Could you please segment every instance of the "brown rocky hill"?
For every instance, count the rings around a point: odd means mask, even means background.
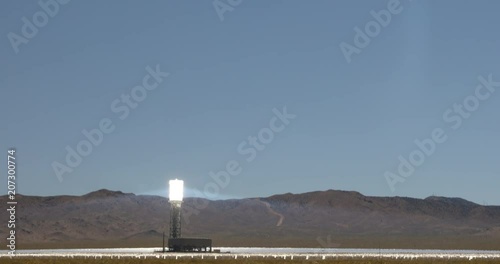
[[[212,237],[216,246],[265,246],[406,248],[500,249],[500,206],[483,206],[458,198],[432,197],[421,199],[398,197],[368,197],[356,192],[330,190],[298,194],[283,194],[264,198],[210,201],[199,198],[186,198],[183,204],[183,236]],[[55,196],[51,197],[17,196],[18,205],[16,230],[18,246],[22,248],[45,247],[111,247],[134,246],[161,246],[163,231],[168,231],[169,205],[166,198],[157,196],[144,196],[106,190],[100,190],[81,196]],[[2,222],[7,223],[8,216],[4,209],[0,216]],[[0,225],[2,235],[8,231],[6,225]],[[0,196],[0,202],[5,205],[8,197]]]

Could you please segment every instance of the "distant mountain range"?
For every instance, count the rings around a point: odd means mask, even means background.
[[[419,199],[401,197],[368,197],[356,192],[330,190],[296,194],[289,193],[263,198],[208,201],[200,198],[186,198],[183,204],[183,237],[208,237],[213,239],[215,246],[324,247],[405,248],[500,249],[500,206],[483,206],[459,198],[431,197]],[[60,196],[42,197],[18,195],[17,223],[16,227],[18,248],[110,247],[161,246],[164,230],[168,234],[170,205],[165,197],[137,195],[116,191],[100,190],[81,196]],[[8,217],[6,210],[1,210],[1,223],[7,223]],[[7,224],[1,224],[0,228],[1,234],[7,234]],[[7,196],[0,196],[0,203],[6,204]]]

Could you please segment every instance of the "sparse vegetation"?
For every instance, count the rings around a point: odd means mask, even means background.
[[[177,260],[173,258],[162,259],[154,258],[143,259],[131,258],[112,259],[108,257],[98,258],[66,258],[44,257],[31,258],[29,257],[20,257],[10,258],[2,257],[0,262],[4,264],[93,264],[103,263],[108,264],[132,264],[181,263],[212,263],[216,264],[235,263],[249,264],[292,263],[322,263],[326,264],[330,263],[347,264],[395,264],[399,263],[420,264],[455,264],[464,263],[477,264],[498,263],[499,259],[475,259],[471,260],[465,259],[443,259],[423,258],[410,260],[382,258],[342,258],[321,260],[321,258],[311,258],[307,260],[303,257],[294,259],[294,260],[270,257],[266,258],[259,257],[241,258],[236,260],[233,258],[203,259],[199,258],[181,258]]]

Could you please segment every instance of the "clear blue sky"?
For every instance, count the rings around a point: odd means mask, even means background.
[[[279,193],[333,189],[354,190],[367,195],[425,197],[432,195],[460,197],[482,204],[500,204],[500,133],[500,93],[493,93],[455,130],[442,118],[445,111],[474,93],[480,76],[492,75],[494,81],[500,81],[500,36],[498,32],[499,1],[400,1],[401,10],[348,64],[339,46],[343,41],[354,46],[355,27],[361,28],[374,19],[369,11],[387,9],[387,1],[244,1],[220,19],[211,1],[73,1],[59,7],[57,14],[15,53],[8,36],[9,32],[22,35],[23,17],[30,19],[42,8],[34,1],[5,1],[0,4],[0,57],[2,62],[0,72],[1,102],[0,145],[3,153],[10,147],[17,147],[18,175],[18,192],[33,195],[82,194],[102,188],[142,194],[166,194],[167,180],[178,177],[185,180],[185,187],[201,189],[212,182],[208,172],[223,170],[230,159],[238,161],[242,169],[216,198],[266,196]],[[413,141],[429,137],[434,128],[443,128],[448,138],[413,174],[391,191],[384,177],[385,171],[397,171],[399,154],[407,157],[416,147]],[[97,128],[102,118],[109,118],[116,128],[70,173],[65,174],[60,182],[51,167],[54,161],[64,163],[67,145],[74,148],[84,137],[80,131]],[[113,101],[142,83],[148,65],[154,67],[171,74],[123,120],[109,108]],[[268,126],[275,109],[285,108],[296,116],[284,130],[274,135],[274,140],[249,163],[237,150],[239,144]],[[6,169],[2,165],[0,175],[6,179]],[[3,184],[0,193],[7,193]]]

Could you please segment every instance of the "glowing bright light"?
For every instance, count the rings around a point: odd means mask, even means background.
[[[174,180],[170,180],[169,183],[169,200],[172,201],[182,201],[183,199],[183,181],[181,180],[176,179]]]

